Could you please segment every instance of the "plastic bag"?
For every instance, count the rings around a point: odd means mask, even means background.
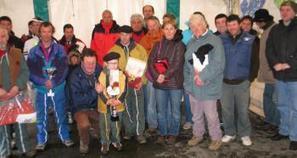
[[[32,103],[29,97],[25,96],[24,93],[20,93],[12,99],[2,102],[0,108],[0,125],[6,125],[16,123],[16,122],[21,123],[32,123],[36,122],[36,113]]]

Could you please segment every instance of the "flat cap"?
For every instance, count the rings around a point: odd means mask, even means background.
[[[107,62],[111,60],[118,59],[120,58],[120,54],[115,52],[111,52],[107,54],[103,57],[103,59],[106,63]]]
[[[133,31],[133,30],[130,26],[126,25],[124,25],[119,28],[119,32],[130,33],[134,32]]]

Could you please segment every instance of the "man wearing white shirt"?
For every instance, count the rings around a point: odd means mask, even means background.
[[[40,26],[43,21],[41,19],[37,18],[34,18],[30,21],[32,21],[32,29],[30,29],[31,37],[31,38],[26,41],[24,45],[23,53],[26,60],[27,60],[28,54],[31,48],[32,48],[38,44],[39,40],[39,30]]]

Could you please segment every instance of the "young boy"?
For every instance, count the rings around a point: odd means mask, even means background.
[[[100,125],[100,134],[102,146],[101,147],[101,152],[104,154],[108,154],[110,142],[119,152],[122,148],[122,144],[120,142],[120,129],[121,125],[122,113],[124,110],[124,106],[123,104],[125,96],[126,90],[126,78],[123,72],[118,69],[120,54],[113,52],[111,52],[103,58],[105,66],[99,77],[99,83],[104,87],[104,91],[99,94],[99,99],[98,103],[100,116],[99,115]]]
[[[68,55],[68,69],[69,67],[68,74],[66,80],[66,89],[65,87],[66,92],[66,96],[67,100],[66,101],[66,105],[65,109],[67,113],[68,123],[71,124],[73,123],[72,113],[71,109],[71,105],[74,104],[71,102],[72,100],[70,96],[70,77],[73,70],[79,66],[80,66],[81,60],[81,54],[77,51],[70,51]]]

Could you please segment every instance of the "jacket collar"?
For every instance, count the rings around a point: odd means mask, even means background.
[[[55,49],[54,45],[57,43],[53,38],[50,46],[50,50],[49,48],[50,51],[48,52],[49,54],[49,60],[51,60],[52,52],[56,51],[53,49]],[[42,49],[42,44],[41,39],[38,44],[38,48],[40,52],[39,52],[35,54],[42,58],[44,58],[43,47]]]
[[[111,26],[110,24],[110,28],[108,27],[106,27],[106,26],[103,21],[104,20],[101,20],[98,26],[100,26],[98,27],[102,29],[106,32],[110,32],[108,33],[117,31],[118,27],[117,23],[115,23],[117,22],[113,20]],[[109,28],[109,30],[106,30],[106,28]]]
[[[212,34],[210,30],[208,29],[204,32],[206,33],[203,33],[201,37],[197,38],[193,33],[193,38],[196,40],[205,39],[206,38],[211,34]]]
[[[268,23],[267,21],[265,25],[264,25],[262,29],[265,30],[266,30],[272,25],[276,23],[273,21],[268,21]]]
[[[238,34],[234,37],[234,36],[229,33],[231,32],[227,32],[228,37],[231,39],[233,44],[237,42],[241,37],[243,34],[243,30],[240,30],[240,33]]]
[[[61,44],[63,45],[67,44],[67,42],[65,36],[64,34],[60,41]],[[75,44],[77,40],[76,39],[75,35],[74,34],[71,40],[71,45]]]
[[[137,32],[132,31],[134,32],[133,33],[137,35],[145,34],[149,31],[144,27],[143,26],[142,30],[141,30]]]
[[[128,46],[130,52],[132,50],[136,47],[136,43],[135,42],[131,37],[130,42]],[[122,44],[119,38],[116,42],[116,46],[117,45],[124,49],[125,46],[123,45]]]
[[[285,26],[284,21],[282,20],[279,21],[279,24],[284,27],[288,27],[290,28],[297,25],[297,17],[295,17],[289,22],[291,23],[287,26]]]

